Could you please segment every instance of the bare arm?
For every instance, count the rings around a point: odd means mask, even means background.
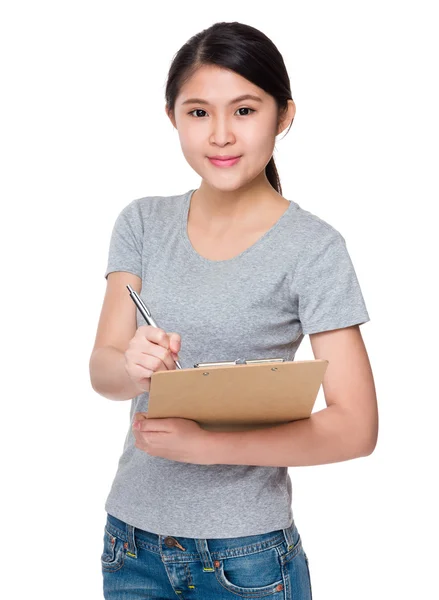
[[[131,399],[145,391],[138,388],[130,377],[125,369],[125,359],[124,352],[114,347],[109,346],[107,347],[99,347],[93,351],[89,363],[90,379],[93,389],[99,394],[111,400],[126,400]]]
[[[368,446],[358,437],[349,420],[337,407],[333,406],[314,413],[310,418],[263,429],[240,432],[208,432],[207,443],[210,464],[226,464],[272,466],[310,466],[344,461],[368,455],[372,452],[372,446]]]
[[[309,335],[315,358],[326,358],[329,362],[323,383],[327,408],[312,414],[310,418],[265,429],[240,432],[207,432],[206,441],[210,464],[233,464],[271,466],[306,466],[338,462],[370,455],[376,446],[378,433],[378,410],[373,375],[358,325],[346,328]]]
[[[136,308],[129,295],[126,287],[128,283],[138,294],[141,289],[141,279],[132,273],[124,272],[112,272],[108,275],[106,291],[97,329],[95,341],[89,362],[90,381],[93,388],[97,393],[111,400],[128,400],[143,392],[137,388],[125,369],[125,352],[128,347],[129,342],[136,332]]]

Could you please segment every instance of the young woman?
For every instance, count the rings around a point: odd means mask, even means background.
[[[331,225],[283,196],[273,157],[276,136],[292,124],[295,112],[287,71],[278,49],[263,33],[250,26],[235,22],[215,24],[191,38],[174,57],[166,87],[166,112],[177,131],[186,161],[202,177],[199,187],[176,196],[150,196],[134,200],[120,212],[113,229],[106,272],[107,288],[90,363],[91,384],[97,393],[114,400],[131,399],[130,424],[122,455],[105,507],[107,514],[101,558],[104,594],[106,599],[187,598],[199,600],[242,598],[308,599],[312,597],[308,560],[291,510],[292,486],[287,467],[330,463],[370,455],[377,441],[378,419],[373,376],[358,325],[370,320],[344,237]],[[223,361],[237,358],[281,357],[292,360],[305,334],[309,334],[314,356],[329,361],[323,385],[327,407],[307,419],[261,430],[227,433],[203,430],[196,421],[181,418],[147,419],[150,378],[155,371],[174,369],[177,358],[186,369],[198,362]],[[127,292],[127,283],[142,296],[160,328],[147,326]]]

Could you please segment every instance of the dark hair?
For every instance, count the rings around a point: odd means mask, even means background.
[[[204,65],[214,65],[232,70],[262,89],[276,100],[279,117],[288,107],[288,100],[292,98],[289,77],[282,56],[272,41],[264,34],[254,27],[237,22],[218,22],[190,38],[175,55],[169,70],[165,91],[166,104],[169,111],[174,112],[176,98],[181,88],[190,78],[198,68]],[[282,195],[282,190],[273,155],[265,169],[267,178],[274,189]],[[291,129],[292,120],[287,132]]]

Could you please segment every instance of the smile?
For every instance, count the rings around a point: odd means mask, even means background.
[[[237,157],[232,159],[223,160],[211,158],[208,157],[210,162],[214,165],[220,167],[229,167],[234,165],[239,161],[241,157]]]

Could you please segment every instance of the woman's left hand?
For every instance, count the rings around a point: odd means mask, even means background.
[[[192,420],[181,418],[159,418],[149,419],[146,412],[139,412],[134,414],[134,419],[132,429],[136,441],[135,446],[151,455],[169,459],[175,461],[198,464],[210,464],[208,458],[207,447],[209,432],[201,428],[199,424]]]

